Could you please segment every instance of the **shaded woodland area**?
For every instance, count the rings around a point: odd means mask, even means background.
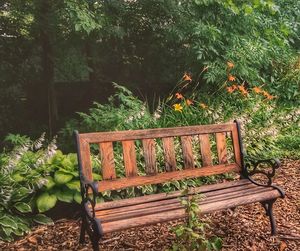
[[[222,78],[221,72],[224,68],[223,64],[230,60],[240,63],[236,70],[240,75],[241,80],[254,81],[273,83],[272,89],[277,89],[275,80],[278,75],[273,68],[281,64],[289,64],[286,59],[299,47],[299,4],[294,1],[255,1],[248,3],[227,1],[223,3],[215,1],[87,1],[65,0],[23,1],[2,1],[0,21],[1,56],[0,109],[1,118],[0,133],[1,139],[8,133],[18,133],[36,136],[45,130],[50,138],[58,132],[68,118],[72,117],[76,111],[86,111],[93,101],[105,102],[108,96],[113,93],[112,82],[126,86],[144,100],[157,100],[167,94],[185,72],[193,73],[205,93],[209,89],[217,89]],[[211,69],[206,77],[198,76],[204,66]],[[246,53],[249,47],[254,48],[251,54]]]

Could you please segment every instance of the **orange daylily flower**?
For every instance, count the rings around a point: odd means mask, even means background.
[[[193,101],[189,99],[187,99],[186,102],[187,105],[189,106],[193,104]]]
[[[272,95],[270,95],[270,94],[266,96],[266,99],[271,100],[277,97]]]
[[[186,73],[185,73],[183,77],[183,80],[186,81],[192,81],[192,80],[191,76]]]
[[[173,106],[175,111],[182,112],[183,108],[181,105],[182,104],[174,104]]]
[[[262,89],[259,87],[253,87],[252,90],[256,93],[258,94],[262,92]]]
[[[200,103],[199,106],[203,109],[207,109],[208,107],[206,104],[202,103]]]
[[[182,94],[178,93],[176,93],[175,96],[177,99],[181,99],[182,100],[184,98]]]
[[[239,85],[238,88],[242,94],[243,96],[247,96],[248,94],[248,92],[243,85]]]
[[[270,95],[267,91],[262,90],[262,92],[261,90],[262,95],[266,97]]]
[[[228,80],[231,81],[235,81],[236,78],[232,75],[230,73],[228,76]]]
[[[227,64],[228,69],[230,69],[234,68],[234,64],[232,62],[228,61]]]
[[[225,88],[228,90],[226,91],[230,93],[234,92],[235,88],[232,86],[230,86]]]
[[[274,96],[265,91],[262,91],[263,96],[267,97],[266,98],[266,99],[271,100],[275,98],[277,96]]]
[[[238,86],[235,84],[231,85],[233,86],[226,87],[227,91],[230,93],[231,93],[238,89]]]

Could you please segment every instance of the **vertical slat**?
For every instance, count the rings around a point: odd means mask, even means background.
[[[185,169],[192,168],[194,168],[194,158],[192,150],[192,137],[190,136],[182,136],[181,139],[182,150],[183,154],[184,166]]]
[[[106,180],[114,179],[116,178],[115,167],[113,150],[113,146],[112,142],[102,142],[104,143],[99,143],[99,146],[101,155],[102,173],[103,179]]]
[[[200,136],[199,134],[200,148],[202,159],[202,165],[205,166],[211,166],[213,165],[211,153],[211,148],[209,139],[209,135],[207,134],[201,134]]]
[[[154,139],[144,139],[142,140],[143,144],[143,148],[145,163],[146,169],[146,173],[149,174],[153,174],[157,173],[156,158],[155,147],[155,143]]]
[[[220,133],[216,133],[216,138],[217,150],[218,154],[219,164],[224,164],[228,162],[227,159],[226,141],[226,133],[222,133],[224,132]]]
[[[93,180],[92,175],[92,170],[90,152],[90,147],[89,143],[82,139],[80,139],[80,148],[82,164],[82,173],[86,179],[90,180],[91,181]]]
[[[173,137],[165,137],[167,138],[162,138],[164,154],[165,161],[165,165],[166,171],[175,171],[176,169],[176,161],[174,144]]]
[[[137,174],[137,168],[136,157],[135,146],[134,141],[130,141],[122,141],[123,151],[123,158],[125,167],[126,177],[130,177],[138,175]]]
[[[231,133],[232,137],[233,146],[234,150],[234,154],[236,163],[241,167],[242,167],[241,158],[240,146],[238,136],[237,128],[235,127],[234,127]]]

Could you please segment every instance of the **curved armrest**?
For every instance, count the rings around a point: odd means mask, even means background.
[[[251,182],[257,185],[262,186],[269,187],[273,187],[277,189],[280,193],[282,198],[283,196],[284,198],[284,191],[279,187],[273,184],[272,178],[275,176],[276,170],[277,169],[281,166],[281,164],[279,160],[275,158],[271,158],[273,159],[266,159],[258,160],[248,159],[248,163],[245,165],[244,174],[245,178],[249,179]],[[255,180],[251,176],[256,175],[254,174],[259,174],[263,175],[267,178],[267,182],[264,184],[260,183],[259,181]],[[265,168],[260,169],[258,168],[260,164],[267,164],[269,168],[270,166],[272,170],[265,170]]]
[[[92,217],[95,217],[95,210],[94,210],[96,203],[96,199],[99,194],[98,189],[98,182],[96,181],[88,181],[85,177],[81,176],[80,178],[81,186],[81,190],[83,207],[86,209],[86,204],[90,203],[90,204],[92,208],[92,213],[93,213]],[[92,199],[89,195],[89,192],[90,188],[92,191],[92,195],[93,193]]]
[[[252,160],[250,158],[249,163],[248,162],[245,166],[245,176],[248,177],[256,174],[260,174],[265,175],[268,179],[267,185],[269,186],[272,185],[272,179],[277,171],[275,170],[279,168],[281,164],[279,160],[274,158],[275,159]],[[258,168],[260,164],[266,164],[272,168],[272,170],[271,171],[267,171],[258,169]]]

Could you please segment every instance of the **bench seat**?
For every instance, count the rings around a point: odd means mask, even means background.
[[[96,204],[95,209],[96,217],[101,219],[103,233],[109,233],[135,227],[143,226],[183,218],[186,216],[184,208],[179,201],[183,196],[181,191],[165,193],[151,195]],[[210,185],[204,185],[198,188],[192,188],[188,194],[193,195],[197,193],[202,194],[199,202],[201,213],[207,213],[228,208],[233,208],[237,206],[258,202],[275,199],[282,196],[278,190],[272,187],[257,186],[246,179]]]

